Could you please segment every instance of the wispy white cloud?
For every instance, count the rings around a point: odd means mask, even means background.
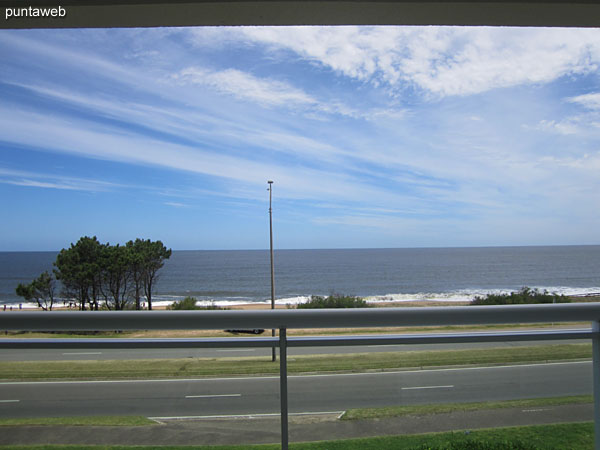
[[[564,135],[576,135],[582,131],[579,125],[579,120],[575,118],[571,118],[559,121],[553,120],[543,120],[538,124],[537,129],[544,131],[548,131]]]
[[[22,180],[0,180],[2,183],[28,187],[45,188],[55,189],[72,190],[84,190],[88,191],[97,189],[90,189],[89,186],[74,185],[70,184],[58,183],[44,182],[33,180],[24,179]]]
[[[177,202],[164,202],[165,205],[177,208],[185,208],[189,206],[183,203]]]
[[[579,157],[555,157],[551,156],[542,158],[544,161],[557,166],[565,168],[577,169],[578,173],[598,173],[600,170],[600,151],[593,153],[586,153]],[[600,186],[600,180],[596,184]]]
[[[361,201],[371,198],[379,198],[381,202],[396,196],[386,191],[370,186],[362,181],[342,172],[331,171],[331,167],[324,169],[312,168],[305,166],[289,167],[278,161],[262,161],[251,154],[236,156],[199,148],[171,143],[75,119],[62,120],[24,111],[7,110],[0,106],[0,117],[5,117],[0,126],[4,139],[17,144],[96,159],[154,166],[207,175],[252,185],[263,185],[265,180],[275,178],[284,186],[280,194],[290,198],[305,199],[318,198],[324,195],[339,199],[350,199]]]
[[[175,136],[184,136],[190,140],[195,140],[205,146],[209,143],[230,142],[232,146],[251,145],[258,148],[269,149],[280,154],[294,155],[303,159],[337,164],[338,168],[347,167],[361,168],[351,161],[360,161],[379,162],[379,156],[366,152],[343,148],[308,136],[296,130],[290,131],[262,122],[259,116],[255,117],[239,115],[236,120],[232,120],[233,112],[228,116],[220,116],[218,111],[211,114],[200,109],[177,104],[158,107],[154,98],[144,103],[128,101],[117,96],[110,98],[93,93],[81,93],[61,87],[42,85],[37,86],[13,81],[10,85],[17,86],[54,101],[71,105],[100,117],[104,117],[162,132]],[[387,110],[369,110],[362,114],[374,119],[402,120],[405,116],[402,112]],[[90,127],[96,129],[100,128],[91,122],[80,121],[82,128]],[[185,86],[180,94],[184,96]],[[289,102],[285,102],[285,107],[290,106]],[[328,105],[331,110],[336,105]],[[122,143],[121,148],[127,148]]]
[[[591,136],[600,137],[600,93],[589,93],[564,99],[565,102],[574,104],[580,106],[584,110],[559,119],[541,120],[533,129],[555,133],[567,136],[572,135],[572,136],[589,137]]]
[[[233,95],[238,98],[251,101],[265,106],[300,105],[310,105],[317,104],[316,100],[300,90],[295,88],[289,84],[281,81],[272,79],[258,78],[248,73],[233,69],[228,69],[221,71],[213,71],[203,68],[191,67],[181,71],[173,76],[177,80],[190,83],[206,85],[225,93]]]
[[[283,107],[289,110],[306,114],[312,114],[314,118],[319,118],[317,114],[335,115],[368,120],[376,120],[383,117],[400,119],[405,112],[397,107],[381,108],[366,108],[362,110],[349,106],[339,99],[333,98],[318,98],[287,82],[272,78],[261,78],[250,73],[236,69],[214,70],[203,67],[188,67],[172,75],[171,78],[182,84],[194,84],[212,88],[221,93],[233,96],[238,99],[265,107]]]
[[[511,29],[481,28],[439,27],[412,28],[408,27],[303,27],[277,28],[257,27],[230,30],[250,41],[267,45],[274,51],[287,50],[345,76],[364,82],[388,86],[392,91],[407,85],[417,86],[425,92],[437,96],[477,94],[492,89],[528,84],[546,83],[566,75],[584,74],[596,70],[600,61],[600,31],[579,29]],[[201,36],[204,31],[196,29],[195,34]]]
[[[579,104],[590,110],[600,110],[600,93],[590,93],[568,98],[567,101],[574,103]]]
[[[27,171],[11,170],[0,167],[0,183],[26,187],[66,190],[96,192],[102,192],[109,191],[125,187],[119,184],[98,180],[79,178],[68,176],[38,173]]]

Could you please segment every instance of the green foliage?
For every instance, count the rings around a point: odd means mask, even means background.
[[[167,307],[168,310],[222,310],[226,309],[213,304],[201,306],[197,305],[197,299],[193,297],[188,296],[181,301],[175,302]]]
[[[130,241],[125,245],[132,251],[132,270],[134,274],[135,290],[136,309],[139,309],[140,290],[142,290],[145,295],[149,310],[152,310],[152,295],[153,289],[158,279],[158,270],[163,267],[165,260],[170,258],[173,250],[167,249],[161,241],[142,240],[138,238],[134,241]]]
[[[127,426],[131,427],[138,426],[148,426],[155,425],[158,423],[143,416],[76,416],[74,417],[52,417],[30,418],[0,418],[0,427],[37,426],[109,426],[122,427]]]
[[[143,293],[148,303],[148,308],[152,309],[152,293],[158,278],[158,270],[164,265],[164,261],[171,256],[171,250],[166,248],[161,241],[142,240],[130,241],[124,246],[100,243],[96,237],[92,238],[85,236],[67,249],[62,249],[56,257],[54,274],[62,282],[64,296],[77,302],[81,310],[89,309],[100,310],[98,309],[119,310],[130,309],[134,303],[136,309],[141,309],[140,299]]]
[[[514,408],[527,409],[542,407],[593,403],[593,395],[579,395],[581,396],[548,397],[514,400],[488,401],[482,402],[467,402],[392,406],[369,408],[349,408],[340,418],[340,420],[354,420],[377,419],[408,416],[420,416],[449,413],[464,413],[474,411]]]
[[[0,361],[0,380],[12,380],[19,381],[52,379],[121,379],[163,377],[227,376],[277,374],[280,367],[263,357],[212,358],[153,359],[78,361]],[[526,348],[507,348],[494,350],[488,348],[460,350],[455,352],[439,351],[381,352],[345,354],[297,355],[293,358],[288,359],[288,372],[297,374],[310,373],[355,372],[389,369],[450,366],[473,364],[479,365],[544,361],[559,361],[569,359],[590,358],[592,351],[591,344],[568,344],[557,346],[547,346],[551,349],[534,346]]]
[[[103,272],[102,281],[100,287],[105,300],[105,305],[107,309],[123,310],[128,308],[132,298],[131,295],[132,275],[131,270],[131,253],[129,249],[119,245],[111,246],[107,244],[102,249],[100,265]]]
[[[175,302],[168,306],[167,307],[168,310],[194,310],[198,309],[198,307],[196,303],[197,302],[196,298],[194,298],[189,296],[178,302]]]
[[[483,450],[526,450],[540,449],[549,450],[588,450],[593,448],[593,422],[587,423],[576,423],[514,427],[507,427],[472,431],[468,437],[464,437],[464,432],[449,432],[412,435],[408,434],[393,436],[384,436],[313,442],[290,442],[289,450],[409,450],[422,449]],[[1,446],[1,449],[40,450],[192,450],[279,450],[280,444],[257,444],[192,446],[162,445],[158,442],[154,445],[95,446],[91,445],[47,445]],[[483,445],[497,443],[498,447],[469,447],[468,438]],[[450,442],[457,442],[456,446],[449,448]],[[465,441],[465,447],[458,446]]]
[[[19,284],[16,289],[16,294],[28,301],[35,300],[40,308],[46,311],[52,309],[54,303],[55,281],[51,274],[49,272],[45,271],[37,278],[27,285],[20,283]]]
[[[100,262],[100,256],[102,249],[102,245],[95,236],[92,238],[86,236],[79,239],[76,244],[71,244],[70,249],[61,249],[54,264],[56,268],[54,272],[57,279],[61,281],[63,288],[63,293],[66,297],[75,299],[80,305],[81,310],[85,310],[88,303],[91,309],[98,310],[99,304],[101,275]]]
[[[363,308],[370,307],[364,299],[352,296],[346,296],[338,294],[333,294],[327,297],[315,296],[311,296],[311,298],[308,302],[300,304],[296,307],[299,309],[332,308]]]
[[[529,304],[552,303],[567,303],[571,301],[568,297],[554,293],[549,293],[546,289],[542,292],[537,289],[531,289],[527,287],[524,287],[517,292],[513,292],[509,294],[489,294],[485,297],[476,296],[470,305],[496,305]]]
[[[432,445],[424,444],[413,449],[414,450],[538,450],[539,447],[521,442],[522,441],[494,441],[482,440],[462,439],[444,443],[446,444]]]

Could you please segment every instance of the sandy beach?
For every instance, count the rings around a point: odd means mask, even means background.
[[[145,338],[149,337],[160,338],[189,338],[223,336],[231,336],[231,334],[222,330],[154,330],[152,331],[132,331],[127,333],[127,337],[132,338]],[[470,302],[461,302],[455,301],[451,302],[429,301],[391,301],[389,302],[376,302],[372,303],[373,307],[383,308],[390,307],[443,307],[466,306]],[[357,333],[365,332],[364,328],[344,329],[335,328],[337,329],[306,329],[290,330],[290,335],[328,335],[332,333],[336,334]],[[247,303],[233,306],[229,309],[236,310],[266,310],[270,309],[270,304],[266,303]],[[592,295],[594,296],[572,297],[572,302],[600,302],[600,295]],[[395,333],[404,332],[411,327],[383,327],[376,330],[381,333]],[[278,304],[275,309],[293,309],[293,306]],[[159,305],[152,309],[158,311],[166,309],[166,305]],[[42,333],[32,333],[29,337],[47,337]],[[61,305],[52,310],[60,311],[69,310]],[[13,333],[6,333],[6,335],[0,335],[0,339],[4,337],[11,337]],[[441,331],[435,327],[431,327],[430,332]],[[40,308],[26,310],[43,312]],[[19,311],[18,307],[12,311]],[[69,309],[75,312],[76,309]],[[8,309],[6,313],[10,313]]]
[[[429,301],[395,301],[385,302],[380,302],[368,303],[372,307],[420,307],[443,306],[464,306],[469,304],[469,302],[451,302]],[[271,305],[262,303],[258,304],[244,304],[233,306],[229,309],[240,310],[252,310],[271,309]],[[295,309],[295,307],[286,305],[279,305],[275,304],[275,309]]]
[[[417,300],[415,301],[385,301],[369,302],[369,306],[378,308],[395,307],[442,307],[467,306],[471,303],[468,301],[441,301]],[[236,310],[266,310],[271,309],[270,303],[261,302],[259,303],[246,303],[229,306],[225,309]],[[600,294],[596,295],[576,296],[570,296],[572,302],[600,302]],[[33,304],[23,304],[22,311],[40,311],[42,309]],[[78,310],[75,308],[64,307],[62,303],[54,304],[53,310],[57,311],[72,310]],[[280,304],[276,303],[275,309],[296,309],[296,304]],[[168,305],[162,302],[153,306],[153,310],[166,310]],[[18,305],[13,305],[12,309],[7,308],[4,312],[16,311],[20,310]],[[1,307],[0,312],[3,312]]]
[[[464,306],[470,303],[467,301],[420,301],[387,301],[369,302],[370,307],[420,307],[443,306]],[[239,304],[226,307],[226,309],[235,310],[266,310],[271,309],[270,303],[259,302],[261,303],[251,303]],[[24,304],[20,310],[19,305],[12,305],[6,308],[5,312],[18,311],[43,311],[39,307],[31,303]],[[77,308],[64,306],[61,302],[54,305],[52,310],[55,311],[77,310]],[[291,304],[276,304],[274,309],[295,309],[297,305]],[[163,302],[153,305],[153,310],[167,310],[167,305]],[[0,306],[0,312],[3,312],[2,308]]]

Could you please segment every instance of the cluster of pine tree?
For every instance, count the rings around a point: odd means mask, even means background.
[[[16,289],[16,293],[28,301],[35,301],[42,310],[51,310],[56,302],[56,284],[60,282],[62,300],[74,304],[81,310],[97,310],[104,308],[109,310],[142,309],[142,299],[147,305],[148,309],[152,309],[152,293],[158,278],[158,271],[164,265],[164,261],[171,256],[172,250],[166,248],[161,241],[137,239],[122,246],[118,244],[114,245],[100,243],[95,236],[90,238],[86,236],[68,248],[60,251],[54,263],[55,268],[52,274],[47,271],[28,284],[19,284]]]

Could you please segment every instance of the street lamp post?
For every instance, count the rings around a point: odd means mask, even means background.
[[[272,189],[273,181],[269,180],[268,182],[269,186],[269,211],[270,233],[270,257],[271,279],[271,309],[275,309],[275,302],[274,279],[274,263],[273,242],[272,219]],[[276,350],[275,345],[272,349],[272,362],[276,361]],[[275,337],[275,329],[272,329],[272,336]]]

